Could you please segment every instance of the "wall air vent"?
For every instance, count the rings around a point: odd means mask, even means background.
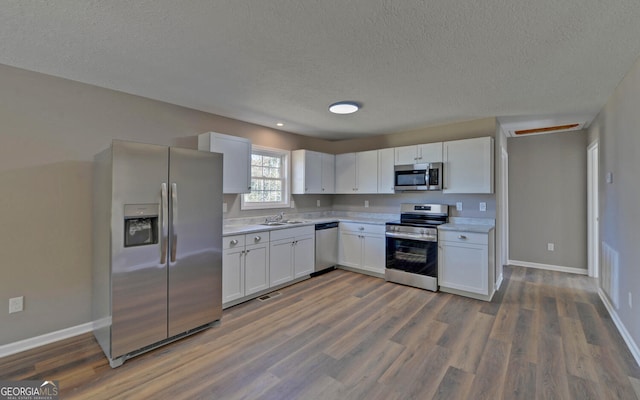
[[[553,126],[538,128],[519,130],[514,131],[515,135],[522,135],[540,133],[549,133],[563,131],[569,131],[574,130],[583,124],[576,123],[574,124],[570,124]]]
[[[531,117],[506,117],[498,118],[502,131],[509,137],[526,137],[535,135],[550,134],[582,130],[587,128],[593,117],[589,115],[567,115],[565,116]]]

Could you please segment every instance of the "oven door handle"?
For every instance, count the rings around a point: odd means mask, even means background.
[[[420,234],[402,233],[390,232],[386,232],[385,235],[387,237],[401,239],[405,239],[421,241],[426,242],[437,242],[437,236],[427,236]]]

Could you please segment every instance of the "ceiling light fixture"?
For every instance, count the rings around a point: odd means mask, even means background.
[[[285,126],[283,125],[285,124],[281,122],[277,122],[276,125],[276,126],[281,127]]]
[[[352,101],[342,101],[331,104],[329,107],[329,111],[336,114],[350,114],[355,112],[359,110],[361,106],[357,103]]]

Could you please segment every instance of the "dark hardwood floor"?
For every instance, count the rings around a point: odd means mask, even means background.
[[[111,369],[90,333],[40,348],[0,359],[0,380],[44,379],[60,381],[62,399],[466,399],[638,399],[634,390],[640,382],[640,370],[597,295],[594,281],[584,276],[507,266],[502,288],[491,303],[401,286],[368,276],[337,270],[280,290],[281,295],[264,302],[254,300],[224,311],[221,325],[125,362],[121,368]]]

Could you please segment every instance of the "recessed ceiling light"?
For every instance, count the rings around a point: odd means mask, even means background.
[[[285,124],[281,122],[277,122],[276,125],[276,126],[281,127],[285,126],[283,125]]]
[[[329,107],[329,111],[336,114],[350,114],[355,112],[359,110],[361,104],[351,101],[341,101],[331,104]]]

